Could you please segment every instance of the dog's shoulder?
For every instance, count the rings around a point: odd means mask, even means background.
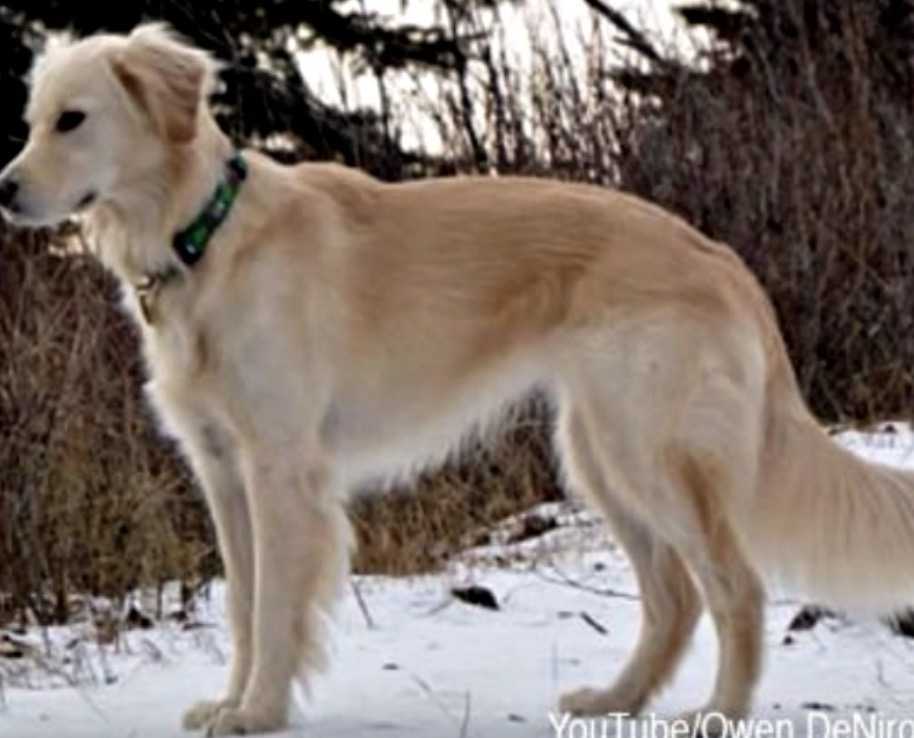
[[[381,182],[361,170],[333,163],[304,163],[295,166],[292,171],[294,176],[299,184],[309,189],[320,193],[331,200],[346,212],[347,216],[361,220],[361,216],[375,209],[383,187]]]

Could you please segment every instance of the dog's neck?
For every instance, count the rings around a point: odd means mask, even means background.
[[[207,115],[197,137],[191,144],[174,147],[159,167],[145,175],[141,181],[124,188],[131,196],[100,201],[93,209],[88,218],[89,231],[94,233],[100,256],[104,264],[126,283],[136,286],[152,275],[188,270],[171,247],[174,234],[192,222],[206,205],[224,174],[226,162],[233,152],[232,144]]]

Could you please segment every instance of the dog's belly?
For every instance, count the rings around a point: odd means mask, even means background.
[[[383,392],[341,396],[334,401],[325,416],[321,429],[322,439],[335,458],[339,469],[348,483],[355,484],[381,477],[402,477],[442,461],[459,446],[461,440],[473,432],[484,432],[501,417],[503,410],[538,387],[548,388],[549,378],[541,371],[535,371],[533,366],[515,365],[450,386],[392,384]]]

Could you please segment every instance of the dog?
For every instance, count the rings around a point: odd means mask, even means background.
[[[100,35],[52,46],[35,62],[26,117],[31,131],[21,154],[0,174],[0,208],[11,221],[49,226],[79,211],[104,263],[123,283],[123,298],[142,335],[151,402],[190,460],[211,510],[225,567],[234,650],[227,690],[219,699],[190,707],[184,725],[220,736],[279,730],[287,725],[293,683],[316,673],[324,659],[322,627],[345,580],[353,539],[345,509],[347,494],[363,480],[413,469],[443,458],[471,428],[535,387],[551,395],[557,410],[555,441],[568,484],[604,515],[638,575],[644,622],[633,656],[610,687],[578,690],[561,698],[560,709],[573,714],[638,713],[673,674],[706,603],[720,639],[717,678],[710,701],[688,719],[714,713],[735,721],[747,715],[762,663],[763,608],[767,583],[774,579],[828,604],[885,612],[904,603],[914,574],[914,474],[864,462],[828,439],[804,404],[771,304],[737,254],[657,206],[613,189],[526,178],[464,177],[384,184],[359,171],[332,164],[281,165],[254,150],[236,151],[207,106],[218,70],[212,57],[152,23],[123,36]]]

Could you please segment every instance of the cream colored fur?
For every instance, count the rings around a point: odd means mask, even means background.
[[[235,651],[227,691],[220,699],[190,708],[185,723],[224,736],[284,727],[293,679],[317,670],[323,657],[321,625],[344,581],[352,538],[344,510],[347,491],[361,480],[414,468],[446,454],[471,426],[537,385],[554,395],[560,411],[557,445],[570,484],[603,512],[632,559],[644,599],[643,631],[634,655],[613,686],[565,695],[561,707],[576,713],[637,712],[672,674],[692,634],[704,597],[721,639],[718,678],[706,710],[745,716],[761,666],[763,576],[783,578],[825,602],[881,609],[905,603],[914,593],[914,477],[865,463],[830,442],[802,402],[768,299],[736,255],[659,208],[612,190],[532,179],[458,178],[389,185],[336,165],[282,166],[251,150],[245,153],[251,172],[234,209],[196,268],[184,268],[170,248],[172,234],[192,220],[217,184],[232,148],[206,108],[215,68],[208,56],[174,39],[160,26],[142,26],[128,37],[100,36],[52,48],[37,64],[27,116],[32,126],[27,146],[2,175],[20,183],[15,216],[28,223],[55,223],[94,195],[85,219],[100,241],[100,257],[123,280],[126,305],[137,317],[150,374],[149,396],[196,469],[214,518],[228,578]],[[182,273],[158,295],[152,325],[139,315],[133,286],[169,265]],[[87,121],[69,134],[53,130],[64,109],[86,111]]]

